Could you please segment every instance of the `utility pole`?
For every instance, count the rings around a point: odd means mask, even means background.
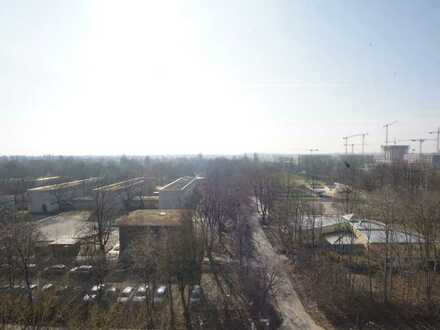
[[[394,121],[389,123],[388,123],[383,126],[385,129],[386,127],[386,134],[385,145],[388,145],[389,129],[390,126],[396,124],[397,122],[398,121]]]
[[[435,134],[437,135],[436,140],[436,147],[437,153],[440,153],[440,127],[436,130],[438,131],[432,131],[428,133],[431,134]]]

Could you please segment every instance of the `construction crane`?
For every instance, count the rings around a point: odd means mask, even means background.
[[[365,150],[365,136],[369,135],[367,134],[369,133],[363,133],[359,134],[362,136],[362,144],[361,142],[362,146],[362,154],[364,154]]]
[[[316,149],[311,148],[313,149],[308,149],[308,150],[312,156],[313,152],[319,151],[319,149],[314,148]]]
[[[349,145],[351,148],[351,154],[354,154],[354,146],[362,146],[362,151],[364,147],[364,144],[360,144],[356,143],[358,144],[354,143],[350,143]]]
[[[388,145],[389,128],[389,127],[397,123],[397,121],[393,121],[393,122],[388,123],[383,126],[385,129],[386,127],[386,134],[385,145]]]
[[[345,154],[349,153],[348,152],[348,145],[349,147],[348,140],[351,138],[360,136],[363,134],[353,134],[355,135],[346,136],[342,138],[346,141],[344,142],[345,150]]]
[[[440,127],[436,130],[438,131],[432,131],[427,133],[431,134],[435,134],[437,135],[436,140],[436,145],[437,153],[440,153]]]
[[[401,140],[398,141],[402,142],[418,142],[419,144],[419,154],[421,157],[422,153],[422,146],[425,141],[429,140],[433,140],[434,139],[420,138],[418,139],[413,139]]]

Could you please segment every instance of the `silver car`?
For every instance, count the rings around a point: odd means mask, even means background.
[[[146,295],[148,288],[148,286],[144,285],[140,285],[137,289],[137,290],[132,299],[132,302],[135,303],[142,303],[146,301]]]
[[[120,303],[124,304],[128,303],[131,299],[134,293],[135,292],[133,287],[127,286],[129,287],[124,288],[120,295],[117,299],[117,302]]]

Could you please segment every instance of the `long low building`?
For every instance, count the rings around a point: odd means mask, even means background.
[[[196,186],[203,178],[199,177],[195,177],[185,176],[178,179],[166,185],[159,190],[159,209],[178,209],[187,208],[189,202]]]
[[[139,197],[143,197],[146,183],[146,178],[142,177],[138,177],[102,186],[94,189],[95,194],[99,193],[103,193],[105,198],[115,211],[125,209],[130,209],[135,201],[137,198],[140,205]]]
[[[28,208],[31,213],[52,213],[67,208],[74,198],[82,196],[85,196],[90,193],[92,189],[98,185],[101,179],[97,177],[73,181],[51,185],[38,187],[27,190]]]
[[[37,223],[41,233],[40,249],[44,249],[50,253],[52,257],[67,257],[74,258],[79,252],[81,242],[81,238],[85,237],[90,234],[93,228],[93,223],[87,220],[90,218],[91,212],[89,211],[71,211],[61,213],[39,220]]]

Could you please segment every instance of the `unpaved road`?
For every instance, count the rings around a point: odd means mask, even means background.
[[[254,215],[251,220],[251,224],[253,232],[253,236],[256,243],[257,254],[261,262],[271,269],[276,269],[279,277],[279,284],[275,298],[277,304],[283,320],[280,329],[286,330],[289,329],[324,329],[317,325],[306,311],[291,283],[285,266],[286,258],[276,253],[261,227],[258,216]]]

